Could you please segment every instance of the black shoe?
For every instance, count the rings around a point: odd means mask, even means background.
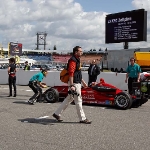
[[[11,93],[10,95],[6,96],[8,97],[12,97]]]
[[[29,100],[28,103],[34,105],[34,101],[33,100]]]
[[[91,124],[93,122],[91,121],[90,121],[87,119],[84,120],[79,122],[82,123],[87,124]]]
[[[54,113],[52,116],[59,122],[60,122],[64,121],[60,119],[60,116],[59,116]]]
[[[37,100],[36,101],[36,102],[41,103],[43,102],[43,100],[39,99]]]
[[[16,95],[15,93],[13,97],[16,97]]]

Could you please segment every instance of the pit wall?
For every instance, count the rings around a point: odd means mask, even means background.
[[[107,72],[101,72],[97,79],[97,82],[99,82],[100,78],[103,78],[105,81],[106,82],[115,86],[123,90],[127,90],[127,83],[125,83],[125,79],[126,75],[125,73],[121,73]],[[19,70],[16,75],[16,84],[19,85],[28,85],[29,80],[34,74],[40,72],[38,71],[27,71]],[[46,78],[44,78],[43,82],[44,82],[49,86],[63,85],[64,83],[61,82],[59,78],[60,78],[60,72],[58,71],[49,71],[49,72]],[[0,70],[0,84],[3,85],[8,84],[8,75],[7,70]],[[87,72],[82,72],[83,78],[84,79],[87,84],[88,82],[88,76]]]

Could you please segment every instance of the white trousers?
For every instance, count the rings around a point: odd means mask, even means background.
[[[64,100],[60,106],[55,112],[56,115],[61,116],[61,115],[63,112],[73,100],[74,100],[76,107],[77,113],[80,121],[82,121],[86,119],[82,106],[82,102],[81,91],[81,84],[74,84],[75,88],[76,86],[76,91],[79,95],[80,96],[74,95],[74,98],[73,96],[68,94],[68,95]]]

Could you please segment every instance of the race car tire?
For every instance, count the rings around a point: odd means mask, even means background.
[[[132,104],[132,100],[131,96],[127,93],[126,92],[122,92],[118,94],[117,94],[114,100],[115,104],[116,107],[120,109],[124,109],[123,110],[131,108]]]
[[[51,88],[49,89],[44,92],[45,98],[46,101],[50,103],[54,103],[59,101],[59,94],[57,90],[58,89]]]

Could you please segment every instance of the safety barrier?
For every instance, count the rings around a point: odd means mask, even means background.
[[[106,82],[111,84],[123,90],[127,90],[127,83],[125,83],[125,78],[126,74],[124,73],[119,73],[117,74],[113,72],[101,72],[97,79],[97,82],[99,82],[100,78],[103,78]],[[34,74],[40,72],[38,71],[27,71],[19,70],[16,75],[17,76],[16,80],[16,84],[19,85],[28,85],[29,80]],[[59,80],[60,76],[59,77],[60,73],[59,71],[49,71],[49,72],[46,78],[44,78],[43,82],[47,83],[48,86],[61,85],[63,85],[63,83]],[[7,70],[0,70],[0,84],[8,84],[8,77]],[[87,72],[82,71],[83,79],[85,80],[87,84],[88,82],[88,76]]]

